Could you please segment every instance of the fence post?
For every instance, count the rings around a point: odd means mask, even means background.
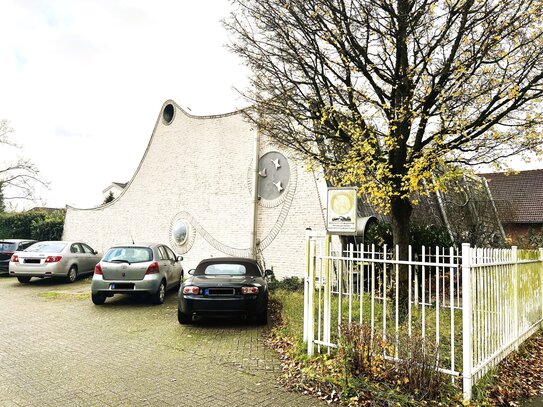
[[[308,238],[308,273],[306,287],[307,285],[307,307],[305,317],[306,317],[304,330],[307,335],[307,344],[308,348],[307,350],[309,357],[314,355],[314,302],[315,282],[316,254],[316,241],[312,241]]]
[[[309,327],[308,325],[309,321],[308,316],[308,312],[310,307],[309,298],[308,299],[309,293],[309,289],[308,284],[309,286],[310,266],[311,259],[310,252],[310,235],[308,231],[306,231],[306,266],[304,282],[304,318],[303,335],[303,339],[304,343],[307,343],[308,333]]]
[[[472,395],[472,383],[473,347],[472,318],[471,276],[471,249],[469,243],[462,243],[462,304],[463,328],[462,334],[463,336],[463,392],[465,400],[470,400]]]
[[[519,284],[518,267],[517,263],[518,261],[518,255],[517,246],[512,246],[511,248],[513,267],[513,317],[515,345],[515,350],[519,351],[518,350],[519,346],[519,320],[518,297]]]
[[[539,248],[539,259],[540,261],[539,266],[541,282],[541,319],[540,328],[543,328],[543,248]]]
[[[323,338],[325,343],[330,343],[331,321],[331,296],[332,282],[330,269],[331,243],[331,236],[327,233],[325,238],[324,271],[325,278],[324,297],[324,306],[323,315],[324,319],[323,324]]]

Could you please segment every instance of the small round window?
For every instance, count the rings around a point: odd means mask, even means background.
[[[164,107],[163,112],[163,120],[166,125],[169,125],[173,120],[175,112],[174,107],[172,104],[168,104]]]
[[[172,237],[174,241],[175,241],[177,245],[182,245],[187,241],[188,235],[188,226],[186,222],[182,220],[177,220],[174,224],[172,228]]]

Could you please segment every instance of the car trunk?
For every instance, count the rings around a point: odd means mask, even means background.
[[[143,280],[146,272],[151,262],[145,262],[131,263],[131,264],[124,262],[101,262],[102,271],[104,280]]]
[[[26,264],[44,264],[47,257],[47,255],[41,254],[34,254],[36,255],[28,254],[19,254],[19,263]]]
[[[248,276],[211,275],[205,276],[195,276],[192,281],[193,284],[199,286],[203,291],[205,296],[228,296],[241,295],[241,287],[247,285],[253,285],[256,277]]]

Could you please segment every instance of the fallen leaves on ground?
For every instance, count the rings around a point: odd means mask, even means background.
[[[538,332],[521,346],[519,351],[511,353],[499,366],[495,378],[495,384],[488,392],[488,402],[493,405],[510,406],[518,406],[520,401],[527,400],[543,394],[543,332]]]

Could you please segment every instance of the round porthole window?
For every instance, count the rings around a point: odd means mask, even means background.
[[[176,244],[180,246],[184,244],[187,240],[189,233],[188,226],[186,222],[182,220],[178,220],[173,224],[172,229],[172,238],[175,242]]]
[[[174,106],[172,104],[168,104],[164,107],[163,112],[163,118],[164,124],[169,125],[173,120],[175,112]]]

